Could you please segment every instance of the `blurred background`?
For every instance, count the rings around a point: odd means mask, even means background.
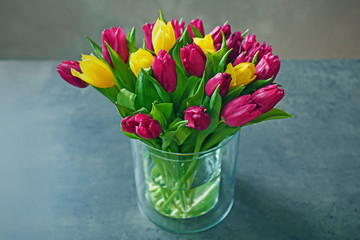
[[[0,59],[35,59],[39,60],[52,59],[70,59],[79,60],[82,53],[90,53],[91,49],[85,36],[89,36],[97,42],[101,43],[101,30],[115,26],[122,26],[126,34],[134,26],[136,30],[138,44],[142,44],[143,34],[141,27],[144,23],[156,20],[159,10],[163,11],[166,19],[181,18],[187,23],[194,18],[200,18],[204,21],[205,33],[209,32],[215,27],[229,21],[233,31],[243,31],[249,28],[251,33],[255,33],[259,42],[265,41],[273,47],[273,53],[280,55],[281,59],[317,59],[340,58],[360,58],[360,31],[359,22],[360,0],[259,0],[255,1],[235,0],[186,0],[182,1],[160,0],[153,1],[139,0],[124,1],[120,0],[13,0],[0,0]]]

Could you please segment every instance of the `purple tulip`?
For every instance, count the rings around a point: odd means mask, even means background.
[[[62,78],[66,81],[72,85],[80,88],[84,88],[88,86],[89,84],[77,77],[74,77],[71,73],[71,68],[72,68],[81,73],[81,70],[78,62],[70,60],[66,60],[58,64],[56,68],[57,68],[57,71]]]
[[[205,130],[210,124],[211,119],[209,115],[206,112],[205,114],[206,109],[204,107],[200,106],[192,106],[190,107],[184,111],[185,114],[184,119],[189,121],[188,122],[186,125],[188,127],[193,128],[197,130]]]
[[[226,42],[227,44],[227,50],[233,49],[232,50],[228,56],[228,61],[232,61],[239,55],[239,51],[240,51],[243,39],[241,35],[242,35],[241,31],[237,32],[235,32],[228,38]]]
[[[200,47],[193,43],[194,44],[188,44],[185,46],[180,50],[180,54],[181,60],[186,71],[191,75],[199,77],[199,78],[202,77],[205,68],[206,58],[206,57],[203,51]]]
[[[172,19],[171,22],[173,28],[175,33],[175,37],[177,40],[180,36],[181,38],[182,33],[184,30],[185,26],[185,22],[178,23],[178,19]]]
[[[259,106],[261,113],[265,113],[272,109],[284,96],[285,94],[283,89],[279,89],[278,87],[280,86],[276,85],[269,85],[260,89],[259,89],[252,94],[251,97],[254,103],[255,103]]]
[[[244,95],[239,97],[232,100],[224,106],[221,113],[221,117],[225,122],[226,124],[230,126],[235,127],[241,126],[247,123],[261,115],[262,112],[260,110],[258,105],[252,100],[251,95],[247,94],[249,95]]]
[[[205,34],[202,20],[200,19],[194,19],[192,20],[191,20],[187,28],[189,33],[192,39],[193,37],[194,39],[194,34],[190,25],[191,25],[197,29],[202,35],[203,37]]]
[[[273,81],[274,80],[278,73],[280,69],[280,61],[278,55],[274,56],[270,53],[269,53],[265,55],[261,59],[256,66],[256,71],[255,73],[257,77],[255,78],[258,79],[268,79],[271,77],[273,77]]]
[[[142,26],[142,28],[144,32],[145,38],[146,48],[151,51],[155,51],[154,50],[152,43],[152,31],[155,24],[155,22],[154,22],[151,24],[147,23]]]
[[[154,77],[167,92],[171,93],[175,91],[177,86],[176,60],[171,59],[171,58],[169,54],[164,50],[159,50],[158,55],[154,57],[152,65],[153,75]]]
[[[218,85],[220,85],[219,89],[219,93],[222,98],[226,95],[229,89],[229,87],[232,77],[231,79],[231,74],[227,73],[217,73],[215,76],[208,80],[208,81],[205,87],[205,91],[208,97],[211,97],[213,93],[216,89]]]
[[[135,133],[139,136],[146,139],[152,139],[157,137],[162,131],[162,129],[160,123],[156,120],[151,117],[151,116],[143,114],[135,114],[137,115],[125,117],[121,122],[121,123],[123,131],[131,133]]]
[[[125,34],[122,28],[120,27],[114,27],[110,29],[104,29],[102,33],[102,53],[105,60],[112,66],[113,66],[112,60],[111,59],[110,54],[105,43],[106,41],[112,49],[120,56],[122,60],[126,63],[128,62],[129,55],[129,51]]]
[[[222,41],[222,33],[220,32],[224,32],[225,38],[226,39],[228,39],[231,33],[231,28],[229,24],[225,24],[227,25],[219,26],[218,26],[211,31],[210,34],[212,36],[214,45],[217,52],[221,47]]]

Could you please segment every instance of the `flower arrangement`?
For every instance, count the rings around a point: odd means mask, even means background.
[[[267,120],[291,117],[288,113],[274,107],[284,96],[284,90],[274,82],[280,68],[279,56],[272,54],[272,47],[264,42],[260,45],[254,34],[239,31],[231,33],[230,25],[226,24],[217,27],[205,35],[202,19],[194,19],[185,27],[185,22],[174,19],[166,21],[160,11],[160,18],[151,24],[147,23],[142,27],[145,35],[143,47],[137,48],[134,27],[126,36],[121,26],[103,30],[101,47],[88,37],[96,55],[82,55],[81,61],[64,61],[57,66],[57,70],[61,77],[69,83],[80,88],[91,85],[113,103],[122,117],[121,128],[126,136],[144,142],[147,146],[167,152],[176,153],[195,153],[208,150],[219,145],[222,141],[238,132],[241,127]],[[163,193],[162,202],[171,205],[170,197],[181,199],[182,207],[174,206],[167,210],[169,215],[176,216],[173,210],[189,214],[190,210],[184,210],[187,203],[193,202],[190,198],[194,193],[177,194],[182,191],[177,190],[173,192]],[[171,173],[170,169],[162,165],[157,177],[162,177],[162,183],[169,185],[187,185],[190,190],[193,180],[180,181],[180,177]],[[196,169],[185,165],[178,167],[188,176],[195,176]],[[159,206],[158,211],[164,210],[165,206]],[[212,197],[208,202],[215,202]],[[154,160],[158,164],[159,160]]]

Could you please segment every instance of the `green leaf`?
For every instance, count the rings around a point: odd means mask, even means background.
[[[136,83],[135,94],[137,95],[135,103],[136,110],[143,107],[147,109],[149,112],[152,107],[152,104],[155,100],[160,98],[153,84],[148,79],[145,75],[143,71],[140,71],[138,75],[137,81]]]
[[[256,80],[247,85],[246,86],[244,90],[242,91],[241,95],[251,94],[255,92],[257,90],[266,86],[271,82],[273,78],[272,77],[266,80]]]
[[[161,137],[163,141],[162,148],[164,150],[166,150],[174,140],[175,137],[178,132],[183,130],[183,128],[187,122],[188,121],[182,121],[181,124],[178,124],[176,129],[175,130],[166,132],[163,136],[159,136]]]
[[[255,66],[257,63],[257,59],[259,52],[260,51],[256,52],[256,53],[253,58],[252,62]]]
[[[100,59],[103,59],[102,50],[102,48],[98,45],[91,39],[89,38],[91,37],[86,36],[86,37],[89,41],[94,51]]]
[[[215,130],[206,140],[206,142],[204,142],[203,147],[200,149],[203,151],[207,150],[215,146],[221,142],[228,137],[232,136],[234,134],[240,130],[240,127],[231,127],[227,125],[224,123],[220,123],[219,126],[222,125],[222,127],[218,129],[220,130]]]
[[[129,49],[129,53],[132,53],[137,51],[139,49],[136,46],[135,27],[134,29],[134,26],[128,34],[127,37],[127,44]]]
[[[173,103],[157,103],[156,105],[158,109],[162,112],[168,124],[172,122],[174,118],[174,114]]]
[[[170,99],[169,94],[160,84],[156,79],[151,76],[150,75],[148,72],[143,69],[141,69],[141,71],[147,80],[152,83],[158,94],[164,103],[170,102]]]
[[[194,132],[194,129],[193,128],[189,128],[185,126],[183,127],[178,131],[177,132],[174,139],[175,141],[178,145],[182,145],[187,138]]]
[[[93,86],[93,88],[94,88],[106,97],[113,103],[115,104],[117,100],[117,92],[114,87],[106,88],[100,88]]]
[[[209,79],[214,76],[215,72],[214,63],[214,59],[213,55],[208,52],[207,52],[206,56],[207,58],[205,66],[205,68],[203,76],[205,83],[206,84]]]
[[[216,89],[212,95],[210,99],[209,108],[209,115],[211,118],[211,122],[208,128],[204,130],[210,133],[214,131],[218,125],[219,121],[222,103],[222,101],[221,97],[219,93],[220,89],[219,90],[220,86],[219,84]]]
[[[160,15],[160,20],[163,20],[161,21],[166,22],[163,14],[161,10],[159,11]]]
[[[204,89],[205,87],[204,78],[203,76],[195,94],[183,100],[181,104],[179,113],[182,117],[184,111],[190,106],[198,106],[202,104],[204,96],[205,91]]]
[[[121,88],[117,96],[117,101],[119,105],[126,107],[132,110],[134,110],[136,109],[135,104],[136,94],[131,92],[124,88]]]
[[[190,25],[190,26],[194,35],[194,37],[199,38],[203,38],[204,37],[200,31],[191,24]]]
[[[242,33],[241,37],[243,38],[248,34],[249,30],[250,29],[247,29],[243,32],[245,33]]]
[[[220,61],[226,53],[227,51],[226,40],[224,32],[221,32],[222,36],[222,43],[221,47],[214,55],[214,60],[213,58],[214,64],[214,66],[217,66]]]
[[[238,97],[240,97],[241,92],[245,89],[245,86],[241,85],[241,86],[236,87],[229,90],[229,91],[226,95],[223,100],[223,106],[225,105],[232,100]]]
[[[159,121],[159,122],[162,127],[162,129],[166,129],[167,125],[167,121],[162,111],[158,108],[156,103],[153,102],[152,105],[152,109],[150,113],[150,114],[155,120]]]
[[[257,118],[253,120],[245,125],[243,126],[245,126],[257,123],[264,121],[278,119],[282,119],[287,118],[294,117],[294,116],[282,110],[275,108],[274,108],[269,111],[261,115]]]
[[[189,82],[189,80],[181,69],[177,66],[176,65],[177,79],[177,86],[175,91],[170,94],[171,99],[174,104],[174,109],[175,107],[176,111],[179,109],[181,102],[184,97],[184,94],[188,86]]]
[[[224,72],[224,69],[228,56],[232,50],[233,49],[231,49],[227,51],[218,64],[216,69],[215,74],[220,72]]]
[[[181,37],[178,39],[181,44],[179,44],[179,47],[180,49],[187,44],[188,44],[192,43],[192,39],[188,31],[188,29],[189,28],[185,27],[184,31]]]

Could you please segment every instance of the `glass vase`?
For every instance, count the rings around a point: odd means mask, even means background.
[[[204,152],[192,153],[187,154],[166,152],[147,145],[137,140],[131,140],[132,151],[133,157],[138,206],[140,210],[147,218],[160,227],[166,230],[178,233],[189,233],[202,231],[210,228],[224,219],[231,209],[233,201],[235,181],[236,165],[239,154],[240,131],[237,134],[226,139],[217,146]]]

